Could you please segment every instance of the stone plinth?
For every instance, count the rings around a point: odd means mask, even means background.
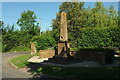
[[[58,55],[59,55],[63,57],[67,57],[68,54],[69,56],[70,44],[70,43],[66,41],[61,41],[59,42],[58,43]]]
[[[54,55],[55,57],[55,50],[40,50],[39,53],[39,57],[42,58],[53,58]]]

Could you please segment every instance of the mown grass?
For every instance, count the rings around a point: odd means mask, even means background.
[[[28,54],[24,54],[26,55],[20,55],[22,56],[15,57],[11,59],[11,63],[15,65],[17,68],[21,68],[26,67],[27,64],[28,66],[29,62],[27,62],[28,59],[34,55]]]
[[[27,60],[31,57],[35,56],[39,56],[39,53],[37,53],[33,55],[29,54],[27,54],[15,57],[10,60],[12,64],[14,64],[17,68],[21,68],[26,67],[29,63]]]

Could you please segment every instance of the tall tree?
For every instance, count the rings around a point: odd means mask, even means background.
[[[112,4],[109,8],[109,15],[108,13],[109,17],[109,21],[108,19],[109,25],[107,26],[118,26],[118,17],[117,13],[114,9],[114,5]]]
[[[34,12],[29,10],[23,12],[21,13],[21,17],[22,18],[18,19],[17,24],[21,27],[21,31],[24,31],[32,35],[35,35],[39,33],[40,31],[40,29],[38,25],[40,24],[36,21],[37,18]]]

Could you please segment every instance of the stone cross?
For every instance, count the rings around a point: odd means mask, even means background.
[[[36,48],[34,42],[32,42],[31,45],[31,54],[36,54]]]

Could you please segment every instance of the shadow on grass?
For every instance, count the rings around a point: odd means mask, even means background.
[[[104,67],[106,66],[94,67],[66,67],[54,66],[48,65],[36,64],[31,63],[26,66],[30,69],[27,71],[33,73],[33,79],[38,80],[92,80],[90,79],[95,80],[120,80],[120,67],[118,66],[114,67],[110,66]],[[50,62],[49,60],[46,62]]]
[[[33,79],[38,80],[92,80],[90,79],[95,80],[119,80],[120,78],[120,67],[65,67],[51,66],[47,65],[47,66],[39,64],[29,64],[28,67],[29,69],[30,67],[29,72],[32,72],[33,74]]]

